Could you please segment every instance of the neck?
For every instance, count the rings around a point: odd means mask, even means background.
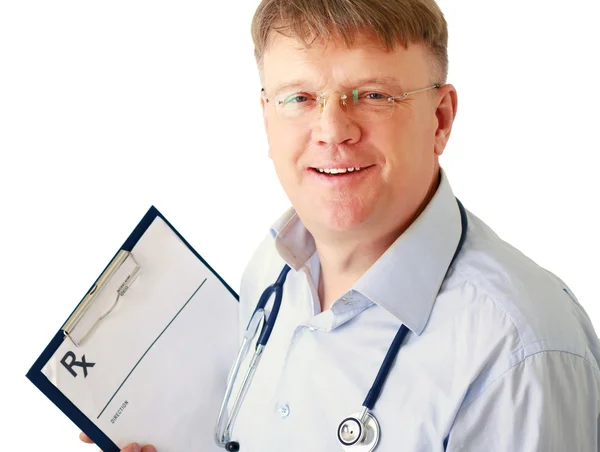
[[[334,302],[351,288],[354,284],[404,232],[423,211],[435,193],[439,184],[440,176],[437,172],[424,198],[418,203],[416,207],[410,208],[401,216],[400,221],[395,222],[394,226],[383,231],[368,231],[360,235],[371,238],[367,240],[358,240],[354,237],[347,240],[338,237],[334,240],[321,239],[315,238],[315,243],[321,266],[318,291],[322,311],[329,309]]]

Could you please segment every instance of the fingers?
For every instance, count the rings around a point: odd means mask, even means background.
[[[157,452],[155,448],[153,446],[149,445],[142,447],[137,443],[132,443],[127,446],[120,451],[123,452]]]
[[[125,447],[126,448],[121,449],[121,452],[141,452],[141,448],[139,444],[135,443],[132,443]]]
[[[79,435],[80,440],[86,443],[92,444],[94,443],[85,433],[81,432]]]
[[[157,452],[156,448],[150,445],[141,446],[137,443],[132,443],[127,446],[120,451],[123,452]],[[94,443],[85,433],[81,432],[79,435],[80,440],[86,443],[94,444]]]

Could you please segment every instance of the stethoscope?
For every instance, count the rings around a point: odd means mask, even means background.
[[[283,294],[283,285],[291,268],[286,264],[274,284],[266,288],[261,296],[247,327],[236,359],[232,367],[220,410],[216,430],[216,443],[230,452],[236,452],[240,450],[239,442],[231,440],[231,431],[241,405],[270,336],[279,312]],[[391,370],[395,358],[408,331],[407,327],[403,323],[391,344],[375,379],[364,401],[360,412],[354,413],[342,420],[337,430],[337,438],[343,450],[347,452],[373,452],[380,439],[381,429],[378,421],[371,412],[382,391],[385,381]],[[252,342],[258,333],[259,334],[251,361],[231,408],[231,413],[226,420],[224,416],[228,406],[241,363],[247,355]],[[448,267],[449,268],[462,248],[466,235],[468,223],[466,212],[461,202],[456,199],[460,211],[462,228],[458,246]],[[265,308],[272,295],[276,295],[270,315],[266,317]]]

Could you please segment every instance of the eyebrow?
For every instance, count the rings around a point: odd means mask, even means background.
[[[391,85],[394,87],[400,88],[402,85],[401,81],[395,77],[391,76],[382,76],[378,77],[367,77],[353,81],[353,86],[359,86],[375,84],[380,85]]]
[[[346,89],[360,87],[366,85],[384,85],[389,86],[400,91],[403,89],[403,85],[398,78],[391,76],[380,76],[378,77],[366,77],[355,80],[350,83],[341,85]],[[276,86],[273,92],[277,93],[294,88],[310,86],[312,83],[305,79],[296,79],[296,80],[281,83]]]
[[[303,87],[309,85],[310,83],[309,81],[302,79],[298,79],[288,82],[284,82],[277,85],[276,86],[273,92],[275,93],[279,93],[282,91],[297,87]]]

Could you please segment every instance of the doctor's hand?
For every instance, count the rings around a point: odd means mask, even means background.
[[[141,446],[137,443],[133,443],[120,450],[123,452],[157,452],[155,448],[151,445]],[[86,443],[92,444],[94,443],[85,433],[81,432],[79,436],[80,440]]]

